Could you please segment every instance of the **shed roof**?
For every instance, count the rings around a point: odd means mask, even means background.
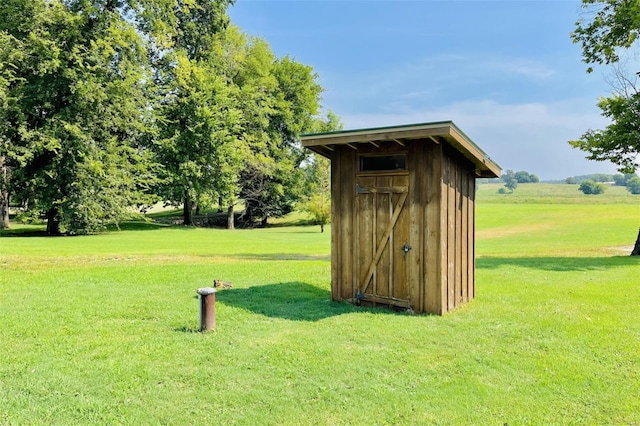
[[[480,177],[498,177],[502,174],[500,166],[495,162],[451,121],[424,123],[385,127],[328,132],[302,135],[301,140],[304,146],[326,157],[330,158],[335,145],[348,145],[357,150],[357,144],[372,144],[376,146],[382,142],[393,142],[403,145],[406,140],[429,140],[438,144],[445,143],[451,146],[472,162],[476,167],[476,174]]]

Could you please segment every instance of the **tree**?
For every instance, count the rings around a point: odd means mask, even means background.
[[[539,178],[535,175],[529,173],[525,171],[517,171],[519,172],[515,172],[515,177],[518,183],[534,183],[539,182]]]
[[[319,107],[319,95],[322,90],[312,69],[287,57],[279,59],[275,56],[266,42],[260,38],[247,36],[231,24],[225,31],[220,51],[220,72],[226,76],[231,86],[236,104],[241,111],[240,138],[244,144],[243,164],[240,169],[239,188],[238,192],[227,191],[224,197],[230,206],[228,212],[230,218],[236,203],[243,201],[245,206],[244,220],[250,223],[257,217],[265,225],[269,217],[279,217],[291,212],[302,195],[304,176],[301,166],[307,155],[298,142],[298,134],[311,129]]]
[[[56,234],[64,227],[70,234],[92,232],[129,215],[129,206],[148,201],[144,192],[154,174],[148,172],[151,167],[150,157],[142,145],[148,113],[145,90],[149,77],[146,72],[143,39],[136,31],[127,15],[127,7],[122,1],[44,0],[6,0],[0,8],[0,33],[13,37],[15,46],[25,56],[15,67],[14,82],[9,86],[8,95],[11,100],[4,117],[10,124],[9,129],[3,129],[4,153],[9,162],[15,164],[9,187],[15,197],[31,208],[47,212],[47,233]]]
[[[240,162],[239,151],[235,148],[237,141],[234,135],[235,128],[238,124],[239,113],[233,106],[225,81],[213,72],[211,67],[204,61],[192,61],[178,54],[173,85],[175,95],[161,108],[162,116],[159,125],[159,136],[157,145],[158,159],[163,166],[161,174],[162,178],[161,193],[164,199],[173,203],[183,205],[183,220],[185,225],[192,225],[192,211],[194,202],[208,195],[212,200],[220,191],[219,185],[227,179],[234,179],[233,175],[236,171]]]
[[[503,173],[501,177],[503,181],[506,188],[512,192],[516,189],[518,185],[518,181],[515,174],[512,170],[508,170],[504,173]]]
[[[310,188],[310,192],[304,204],[304,210],[310,214],[315,224],[319,225],[323,234],[325,225],[329,223],[331,215],[331,193],[330,170],[330,164],[329,160],[314,153],[312,164],[308,167],[307,171],[310,175],[309,179],[311,180]]]
[[[9,88],[16,82],[15,69],[23,59],[22,51],[15,49],[17,39],[5,32],[0,32],[0,229],[6,229],[10,228],[9,217],[9,158],[10,156],[9,149],[11,126],[8,115],[9,104],[14,101],[9,98]]]
[[[292,211],[301,197],[304,177],[300,166],[307,156],[298,140],[299,134],[312,130],[320,105],[320,95],[323,89],[317,81],[318,77],[311,68],[286,56],[272,62],[272,72],[277,84],[273,97],[274,101],[272,111],[269,115],[268,126],[265,133],[270,137],[265,153],[272,163],[272,167],[256,169],[267,171],[258,181],[264,182],[264,191],[246,203],[252,209],[252,213],[262,217],[262,222],[265,226],[268,217],[280,217]]]
[[[574,147],[589,153],[587,158],[598,161],[610,161],[619,166],[620,172],[629,173],[635,171],[638,165],[636,161],[640,148],[640,94],[636,87],[635,78],[629,78],[618,70],[616,74],[619,85],[611,96],[601,98],[598,103],[603,115],[611,119],[612,124],[601,130],[587,130],[579,140],[568,142]],[[621,52],[632,47],[640,32],[640,5],[637,1],[621,0],[583,0],[583,8],[590,12],[587,20],[581,19],[576,22],[576,28],[571,35],[573,42],[581,44],[584,63],[589,64],[615,64],[619,62]],[[589,65],[586,72],[592,72],[593,68]]]
[[[324,232],[325,225],[329,223],[331,216],[331,166],[329,160],[317,154],[313,154],[308,165],[305,167],[306,183],[305,195],[303,205],[304,210],[311,215],[313,222],[321,226],[321,233]],[[312,131],[317,133],[341,130],[343,125],[338,116],[330,110],[324,120],[318,118],[315,122]]]
[[[587,158],[599,161],[609,160],[616,164],[622,173],[633,173],[638,167],[637,158],[640,151],[640,94],[635,83],[637,76],[630,78],[618,72],[618,80],[622,86],[608,98],[602,98],[598,103],[604,116],[610,118],[612,123],[603,130],[588,130],[578,141],[570,141],[571,145],[588,153]],[[586,20],[582,19],[576,22],[576,29],[571,35],[574,42],[581,44],[583,61],[588,64],[617,64],[620,60],[620,54],[633,46],[640,34],[640,2],[633,0],[583,0],[583,7],[591,12]],[[640,255],[640,235],[639,233],[632,255]],[[589,65],[586,72],[592,72],[593,68]]]
[[[613,182],[614,180],[616,186],[627,186],[629,180],[637,176],[633,173],[631,174],[617,174],[613,176]]]
[[[595,195],[604,193],[606,187],[602,183],[587,179],[582,181],[579,188],[584,194],[591,194]]]
[[[636,176],[634,176],[627,181],[627,186],[626,184],[627,189],[631,194],[636,195],[640,194],[640,177]]]
[[[158,124],[158,138],[155,149],[161,164],[161,183],[158,190],[165,202],[183,206],[183,221],[185,225],[193,225],[192,211],[195,204],[201,205],[203,201],[216,199],[237,184],[242,151],[239,140],[240,111],[236,108],[231,90],[224,75],[219,72],[218,61],[219,38],[228,23],[226,9],[230,2],[226,0],[195,0],[188,2],[174,0],[148,1],[142,13],[144,30],[152,42],[150,54],[157,85],[155,110]]]

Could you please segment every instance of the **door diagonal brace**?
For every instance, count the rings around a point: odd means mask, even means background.
[[[405,202],[408,196],[408,188],[403,188],[401,195],[395,206],[391,219],[381,239],[374,257],[361,284],[361,288],[359,289],[359,293],[364,293],[367,288],[379,261],[392,233],[394,227],[402,211]]]

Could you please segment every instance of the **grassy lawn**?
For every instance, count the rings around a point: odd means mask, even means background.
[[[583,196],[574,185],[521,184],[513,194],[497,195],[498,185],[481,185],[478,191],[477,297],[472,303],[444,317],[411,315],[378,309],[366,309],[330,301],[330,233],[319,234],[319,227],[275,227],[234,232],[130,223],[120,231],[95,236],[46,238],[32,232],[43,227],[21,226],[0,236],[0,424],[324,424],[498,424],[638,424],[640,417],[640,259],[628,257],[640,225],[640,199],[610,188],[604,195]],[[198,334],[197,287],[209,286],[214,278],[233,282],[233,287],[217,294],[217,332]]]

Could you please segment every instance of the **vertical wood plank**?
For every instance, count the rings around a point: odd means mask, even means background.
[[[445,216],[443,216],[443,202],[446,198],[444,180],[444,170],[442,146],[434,143],[428,145],[425,161],[430,166],[424,174],[423,180],[426,202],[424,209],[425,225],[423,237],[425,241],[425,248],[423,254],[425,258],[423,282],[424,288],[422,302],[426,313],[441,314],[446,311],[445,295],[443,289],[446,284],[443,269],[445,252],[443,242],[446,229],[443,224]]]
[[[392,230],[389,240],[386,244],[383,250],[376,269],[377,277],[374,294],[382,296],[390,296],[389,289],[392,281],[391,250],[394,234]],[[376,207],[378,218],[377,226],[374,230],[376,244],[380,243],[389,225],[393,213],[394,201],[392,194],[386,193],[379,193],[377,196],[377,202]],[[376,187],[388,187],[392,185],[392,178],[387,176],[376,178]],[[381,247],[376,247],[377,251]]]
[[[462,304],[462,294],[463,272],[462,268],[463,246],[463,238],[466,238],[462,231],[462,191],[463,181],[466,177],[466,173],[460,162],[456,160],[455,164],[456,172],[456,182],[455,189],[456,197],[455,220],[455,262],[454,266],[455,272],[455,297],[454,299],[456,307]]]
[[[475,209],[476,185],[475,177],[472,175],[469,181],[470,186],[469,191],[468,213],[469,217],[468,223],[469,223],[468,239],[469,237],[468,252],[469,265],[468,270],[469,277],[468,292],[468,296],[469,300],[474,299],[476,294],[475,271],[475,231],[476,227],[475,220],[476,216]]]
[[[456,169],[451,157],[447,154],[447,165],[449,176],[447,189],[448,193],[447,204],[447,221],[448,225],[447,234],[447,312],[455,307],[455,230],[456,192],[455,188],[456,174]]]
[[[424,141],[407,143],[408,152],[409,186],[408,210],[409,214],[409,229],[408,244],[412,245],[413,249],[408,255],[407,281],[409,289],[409,298],[413,311],[421,314],[425,309],[423,300],[425,283],[424,278],[424,257],[426,237],[422,238],[420,234],[424,226],[424,209],[423,205],[426,201],[427,186],[423,184],[423,177],[426,173],[426,167],[418,167],[418,164],[428,164],[425,157],[427,153]]]
[[[332,300],[337,301],[341,300],[342,286],[342,269],[341,265],[342,253],[342,244],[341,237],[342,224],[341,205],[340,201],[342,198],[340,182],[341,168],[340,155],[340,151],[337,149],[333,151],[331,159],[331,194],[332,198],[331,209],[331,294]]]
[[[340,188],[340,198],[337,204],[339,205],[341,220],[340,234],[339,238],[341,242],[341,257],[340,261],[342,270],[341,274],[342,284],[341,297],[344,299],[352,298],[355,292],[356,284],[354,277],[354,262],[355,258],[354,225],[355,185],[355,174],[356,158],[355,151],[349,147],[339,146],[340,166],[339,186]]]
[[[469,237],[468,233],[469,229],[468,223],[469,217],[468,211],[469,191],[469,179],[473,177],[469,172],[469,170],[465,170],[463,174],[461,200],[462,198],[462,220],[461,237],[462,243],[461,252],[462,260],[461,265],[462,279],[461,283],[462,297],[462,303],[467,303],[468,299],[469,273],[468,269],[469,265],[469,258],[468,260],[469,252],[468,248],[469,242]]]
[[[409,290],[410,286],[408,273],[411,263],[413,249],[405,254],[402,249],[405,244],[409,244],[410,216],[410,194],[396,194],[394,197],[394,207],[401,197],[405,196],[406,200],[397,221],[394,230],[393,240],[390,243],[390,256],[392,260],[393,275],[391,283],[390,295],[395,298],[405,300],[410,300],[410,294]],[[405,188],[409,186],[409,176],[405,175],[393,177],[392,185]]]
[[[443,312],[448,312],[448,283],[449,279],[448,270],[448,246],[449,220],[448,210],[449,186],[448,186],[450,177],[449,168],[449,164],[443,150],[443,166],[442,189],[441,212],[441,223],[442,229],[441,242],[442,246],[441,259],[442,289],[442,306]]]

